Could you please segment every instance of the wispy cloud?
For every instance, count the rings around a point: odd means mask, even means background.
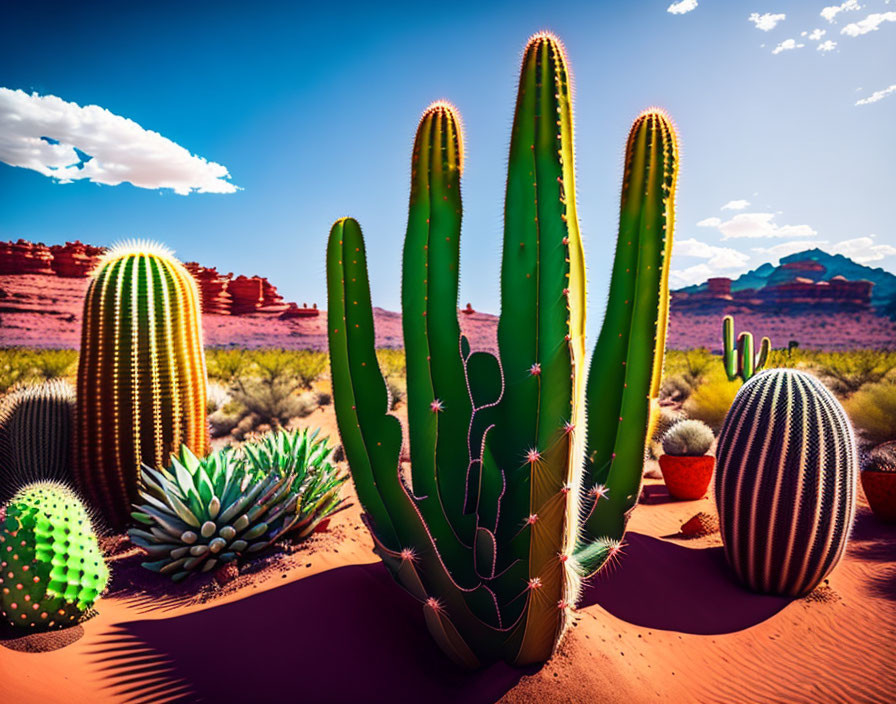
[[[808,225],[779,225],[773,221],[776,215],[770,213],[738,213],[726,222],[717,217],[707,218],[698,222],[696,226],[716,228],[721,234],[724,240],[735,239],[795,238],[811,238],[816,236],[817,232]]]
[[[748,17],[749,21],[754,23],[756,28],[763,31],[769,31],[773,29],[782,21],[786,20],[786,14],[782,13],[775,14],[771,13],[765,13],[761,15],[755,12]]]
[[[859,106],[877,102],[890,95],[896,92],[896,83],[886,88],[875,92],[869,97],[858,100],[854,105]]]
[[[896,255],[896,247],[886,244],[875,244],[876,235],[872,235],[846,240],[836,243],[828,249],[831,253],[844,255],[859,263],[865,264],[871,262],[878,261],[886,257]]]
[[[0,88],[0,160],[10,165],[30,169],[64,183],[85,179],[99,184],[116,185],[126,182],[145,189],[171,189],[178,194],[201,193],[232,193],[239,189],[230,182],[228,168],[192,154],[186,149],[156,132],[144,129],[138,123],[95,105],[80,106],[52,95],[27,94],[23,91]]]
[[[841,33],[848,36],[855,37],[863,35],[879,29],[880,25],[886,22],[896,22],[896,10],[884,13],[873,13],[858,22],[848,24],[842,28]]]
[[[739,200],[732,200],[721,206],[721,210],[742,210],[749,206],[750,202],[746,200],[741,199]]]
[[[673,14],[684,14],[697,8],[698,4],[697,0],[680,0],[679,2],[675,2],[669,5],[666,12]]]
[[[796,240],[777,244],[769,247],[757,247],[751,248],[751,251],[765,261],[777,261],[781,258],[797,252],[801,252],[816,247],[821,247],[827,243],[817,241],[807,242],[804,240]]]
[[[796,39],[790,38],[781,42],[773,49],[772,54],[776,55],[786,51],[794,50],[799,48],[803,48],[805,45],[801,43],[797,43]]]
[[[854,11],[862,9],[857,0],[847,0],[839,5],[827,6],[821,10],[820,14],[823,18],[832,23],[838,14],[845,11]]]
[[[813,41],[818,41],[826,34],[826,30],[817,28],[810,33],[803,32],[801,36],[808,36],[808,40],[809,39]]]
[[[837,42],[831,40],[827,40],[822,42],[817,46],[817,50],[823,52],[829,52],[834,50],[837,46]]]
[[[745,272],[748,268],[750,255],[732,248],[711,245],[692,237],[687,239],[675,240],[673,244],[673,267],[669,274],[674,287],[680,287],[702,282],[707,278],[720,273]],[[682,268],[676,267],[682,258],[689,258],[707,260]]]

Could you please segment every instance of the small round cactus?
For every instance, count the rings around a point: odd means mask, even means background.
[[[17,627],[48,628],[72,625],[83,617],[107,586],[109,575],[86,509],[76,494],[62,484],[54,482],[40,482],[23,487],[6,505],[0,526],[0,609],[9,622]]]
[[[891,441],[879,445],[873,448],[868,454],[864,466],[864,470],[868,471],[887,472],[892,472],[896,473],[896,441]]]
[[[662,441],[663,449],[666,454],[676,456],[701,456],[706,454],[712,446],[714,435],[711,429],[704,423],[698,420],[683,420],[672,426],[664,435]]]

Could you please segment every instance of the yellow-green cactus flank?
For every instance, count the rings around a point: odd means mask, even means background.
[[[114,248],[102,260],[93,275],[85,299],[79,368],[76,437],[76,480],[82,492],[114,528],[122,528],[128,521],[132,503],[137,501],[141,464],[161,469],[168,466],[170,455],[185,445],[200,456],[206,452],[209,444],[206,411],[206,378],[198,290],[192,277],[165,247],[137,241]]]

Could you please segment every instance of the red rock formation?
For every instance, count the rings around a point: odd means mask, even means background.
[[[305,302],[300,309],[296,303],[290,302],[286,310],[279,315],[280,319],[315,317],[320,314],[316,302],[310,309]]]
[[[52,255],[51,268],[57,276],[76,278],[87,277],[95,267],[105,251],[105,248],[90,246],[77,241],[68,242],[64,245],[54,245],[49,248]]]
[[[461,313],[468,315],[472,315],[476,312],[472,307],[471,303],[468,302],[465,308],[461,310]]]
[[[195,277],[200,293],[203,313],[209,314],[230,315],[233,302],[232,296],[228,290],[232,274],[222,275],[217,272],[216,268],[203,267],[195,262],[187,262],[184,266]]]
[[[264,292],[261,277],[256,276],[250,277],[240,275],[229,282],[228,289],[233,301],[231,309],[232,314],[239,315],[256,312],[264,303]]]
[[[53,256],[48,247],[41,243],[33,243],[20,239],[16,243],[8,242],[0,243],[0,274],[54,274],[51,264]]]
[[[731,291],[732,279],[725,277],[716,277],[707,279],[707,292],[710,297],[717,298],[731,298]]]

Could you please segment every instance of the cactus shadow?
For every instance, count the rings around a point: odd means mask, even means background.
[[[461,669],[448,660],[429,637],[419,604],[397,587],[381,563],[339,567],[234,601],[172,617],[121,623],[103,636],[93,653],[96,665],[104,672],[106,688],[133,701],[150,701],[168,686],[186,701],[273,701],[296,698],[315,703],[361,701],[368,703],[406,701],[413,691],[413,700],[436,704],[462,701],[466,704],[493,704],[535,668],[520,670],[501,663],[471,673]]]
[[[896,524],[886,523],[875,517],[870,509],[862,507],[857,513],[848,545],[849,554],[862,560],[878,563],[869,578],[869,587],[873,595],[896,601]]]
[[[629,531],[626,535],[626,547],[619,568],[597,576],[586,588],[580,608],[598,605],[616,617],[638,626],[701,635],[715,635],[741,631],[767,620],[786,607],[793,599],[786,597],[753,593],[738,583],[728,567],[721,547],[690,548],[676,543]]]

